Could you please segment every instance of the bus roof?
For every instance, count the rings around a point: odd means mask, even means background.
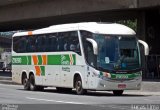
[[[13,37],[16,36],[18,36],[32,35],[41,34],[49,33],[62,32],[71,31],[80,30],[84,30],[94,33],[104,34],[113,35],[111,34],[116,35],[134,35],[136,34],[135,31],[130,28],[126,26],[121,24],[111,23],[105,23],[89,22],[85,22],[83,23],[75,23],[67,24],[55,25],[45,28],[40,29],[27,32],[19,32],[14,34]]]

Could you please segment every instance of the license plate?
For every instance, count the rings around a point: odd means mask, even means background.
[[[120,74],[121,75],[116,75],[116,79],[128,79],[128,75]]]
[[[122,89],[125,88],[126,88],[126,84],[118,84],[118,88]]]

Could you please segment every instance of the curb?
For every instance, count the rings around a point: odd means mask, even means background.
[[[160,92],[156,92],[144,91],[134,91],[136,92],[132,91],[124,91],[124,94],[127,95],[144,95],[142,96],[147,95],[149,95],[160,96]]]
[[[2,80],[6,80],[11,81],[13,79],[10,77],[4,77],[0,76],[0,82]]]
[[[13,85],[21,85],[12,81],[12,77],[0,76],[0,84],[4,84]]]
[[[11,85],[21,85],[17,83],[16,83],[11,80],[0,80],[0,84],[4,84]]]

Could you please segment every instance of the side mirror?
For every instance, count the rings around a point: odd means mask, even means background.
[[[93,51],[94,55],[98,55],[98,45],[96,41],[92,39],[88,38],[86,40],[91,43],[93,47]]]
[[[141,40],[138,40],[138,42],[144,46],[144,53],[146,56],[149,55],[149,47],[147,43]]]

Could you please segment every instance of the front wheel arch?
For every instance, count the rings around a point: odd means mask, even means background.
[[[75,82],[77,77],[81,77],[79,73],[77,73],[74,75],[73,82],[73,86],[75,89]]]

